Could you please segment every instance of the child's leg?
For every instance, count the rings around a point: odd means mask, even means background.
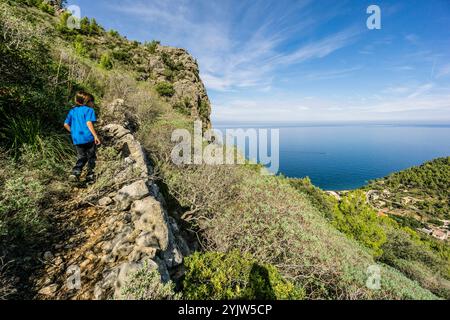
[[[77,161],[71,173],[77,177],[79,177],[80,176],[82,171],[84,167],[88,161],[88,155],[86,145],[78,145],[74,147],[76,147],[77,155]]]
[[[96,159],[97,159],[96,155],[96,151],[97,147],[96,147],[95,143],[91,143],[93,144],[87,149],[87,153],[88,161],[87,160],[88,166],[88,176],[93,176],[96,164]]]

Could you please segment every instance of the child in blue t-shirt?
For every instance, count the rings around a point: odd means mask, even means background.
[[[64,127],[71,133],[72,139],[77,151],[77,161],[68,180],[74,182],[79,181],[80,176],[83,169],[86,164],[88,165],[88,172],[86,178],[88,182],[94,180],[94,172],[96,161],[96,147],[101,144],[101,142],[94,127],[94,123],[97,121],[94,109],[95,100],[91,94],[84,92],[79,92],[76,94],[75,101],[76,105],[71,109],[65,121]]]

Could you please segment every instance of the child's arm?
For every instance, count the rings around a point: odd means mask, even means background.
[[[94,140],[96,145],[100,145],[101,143],[101,142],[98,136],[94,127],[93,122],[89,121],[88,120],[87,125],[90,131],[94,137]]]
[[[70,134],[71,130],[71,126],[67,123],[66,124],[65,122],[64,127]]]

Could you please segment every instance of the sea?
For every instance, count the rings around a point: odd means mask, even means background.
[[[383,124],[365,123],[329,124],[263,123],[214,123],[213,127],[223,132],[227,129],[234,129],[241,128],[245,130],[253,128],[260,133],[259,129],[279,129],[279,169],[276,173],[289,177],[298,178],[309,177],[315,185],[325,190],[352,190],[363,186],[371,180],[383,177],[395,172],[400,171],[436,158],[450,156],[450,124]],[[248,146],[242,153],[249,154]]]

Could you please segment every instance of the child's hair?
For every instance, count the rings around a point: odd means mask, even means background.
[[[95,102],[95,99],[93,95],[89,93],[82,91],[80,91],[76,93],[75,100],[76,105],[81,106],[88,104],[90,102]]]

